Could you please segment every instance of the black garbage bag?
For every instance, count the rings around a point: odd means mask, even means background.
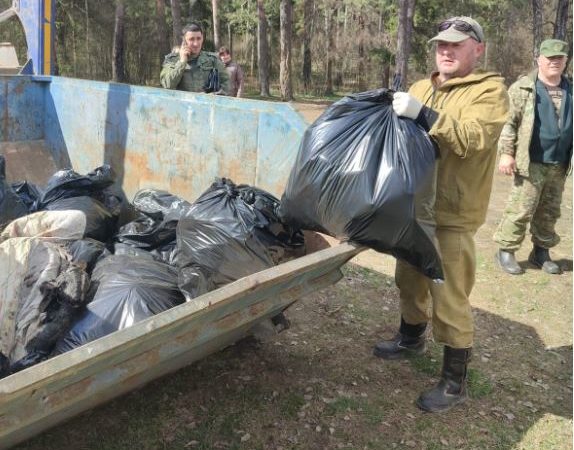
[[[89,196],[76,196],[78,197],[62,198],[52,201],[45,206],[44,210],[53,211],[79,210],[86,216],[85,227],[81,232],[84,238],[91,238],[103,242],[109,241],[117,231],[117,227],[119,214],[119,209],[111,209],[107,207],[101,202],[96,199]]]
[[[0,246],[0,353],[1,367],[0,378],[16,372],[47,359],[53,350],[57,340],[69,330],[75,318],[84,306],[90,279],[83,268],[71,262],[69,255],[62,246],[44,239],[32,238],[16,238],[5,241]]]
[[[144,189],[137,192],[134,197],[133,204],[136,210],[150,217],[161,220],[169,213],[171,218],[179,218],[187,212],[191,206],[189,202],[177,196],[166,191],[154,189]]]
[[[0,231],[10,222],[15,219],[26,215],[29,211],[27,206],[7,182],[6,179],[6,174],[5,157],[0,154]]]
[[[21,181],[10,184],[12,188],[26,206],[30,212],[34,211],[35,205],[36,205],[41,194],[37,186],[30,182],[26,181]]]
[[[419,186],[427,185],[433,173],[436,156],[435,148],[428,135],[412,120],[399,118],[392,110],[392,91],[379,89],[346,97],[328,108],[307,130],[304,136],[281,203],[280,213],[282,219],[296,227],[322,232],[341,239],[350,240],[407,261],[431,279],[444,279],[439,255],[432,241],[415,218],[415,195]]]
[[[140,214],[136,219],[121,227],[114,239],[115,242],[150,252],[156,259],[174,266],[177,257],[176,230],[178,221],[190,208],[191,204],[179,197],[162,190],[144,189],[135,194],[133,205]],[[120,245],[114,253],[129,253],[124,246]]]
[[[54,355],[63,353],[111,333],[128,327],[147,318],[160,313],[186,301],[177,286],[177,270],[169,265],[147,258],[124,255],[112,255],[98,262],[93,272],[88,298],[92,300],[69,332],[59,340],[54,351]]]
[[[179,285],[188,300],[215,289],[233,281],[303,255],[305,251],[303,233],[282,224],[277,215],[279,200],[265,191],[245,185],[236,185],[228,179],[218,179],[212,185],[193,205],[189,211],[178,223],[177,234],[179,277]]]
[[[70,169],[61,170],[52,175],[44,189],[36,207],[37,210],[41,210],[46,209],[47,205],[57,200],[75,197],[88,196],[92,197],[100,201],[109,208],[113,207],[107,203],[105,189],[111,187],[115,180],[115,175],[110,165],[104,165],[97,168],[85,175],[81,175]]]

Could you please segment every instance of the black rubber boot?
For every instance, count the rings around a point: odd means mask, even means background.
[[[467,367],[471,357],[471,348],[465,348],[459,349],[445,346],[444,350],[443,365],[441,379],[437,385],[432,389],[422,394],[417,401],[417,406],[425,411],[432,412],[439,412],[446,411],[458,404],[462,403],[467,400]]]
[[[499,249],[495,255],[496,260],[503,271],[510,274],[515,275],[519,275],[524,273],[524,271],[517,262],[514,255],[514,252]]]
[[[426,349],[426,336],[425,338],[426,323],[411,325],[407,324],[401,316],[401,324],[398,332],[393,339],[379,342],[374,346],[374,355],[381,358],[390,360],[403,359],[412,354],[423,354]]]
[[[535,245],[532,251],[529,256],[528,261],[535,266],[550,274],[558,274],[562,273],[560,266],[551,260],[548,249],[541,247]]]

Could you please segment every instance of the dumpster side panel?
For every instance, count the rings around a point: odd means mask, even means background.
[[[168,190],[189,200],[193,200],[207,188],[217,176],[230,178],[237,183],[252,184],[281,196],[307,123],[287,104],[249,100],[152,88],[52,77],[46,124],[47,141],[56,160],[67,154],[74,169],[80,172],[86,172],[105,162],[112,165],[129,200],[139,189],[153,187]]]
[[[30,77],[0,76],[0,141],[17,141],[38,140],[44,138],[44,122],[45,96],[48,90],[48,84],[41,82],[36,82]]]

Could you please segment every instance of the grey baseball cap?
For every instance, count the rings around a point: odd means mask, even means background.
[[[452,42],[461,42],[469,38],[472,38],[479,42],[484,42],[484,35],[483,30],[479,23],[470,17],[464,16],[456,16],[439,23],[439,33],[427,42],[439,41]]]

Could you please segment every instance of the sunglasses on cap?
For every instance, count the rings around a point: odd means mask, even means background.
[[[474,39],[480,44],[481,40],[477,33],[472,25],[462,20],[458,19],[452,20],[447,20],[440,23],[438,27],[439,32],[442,32],[452,27],[456,30],[465,33],[472,33],[473,40]]]

